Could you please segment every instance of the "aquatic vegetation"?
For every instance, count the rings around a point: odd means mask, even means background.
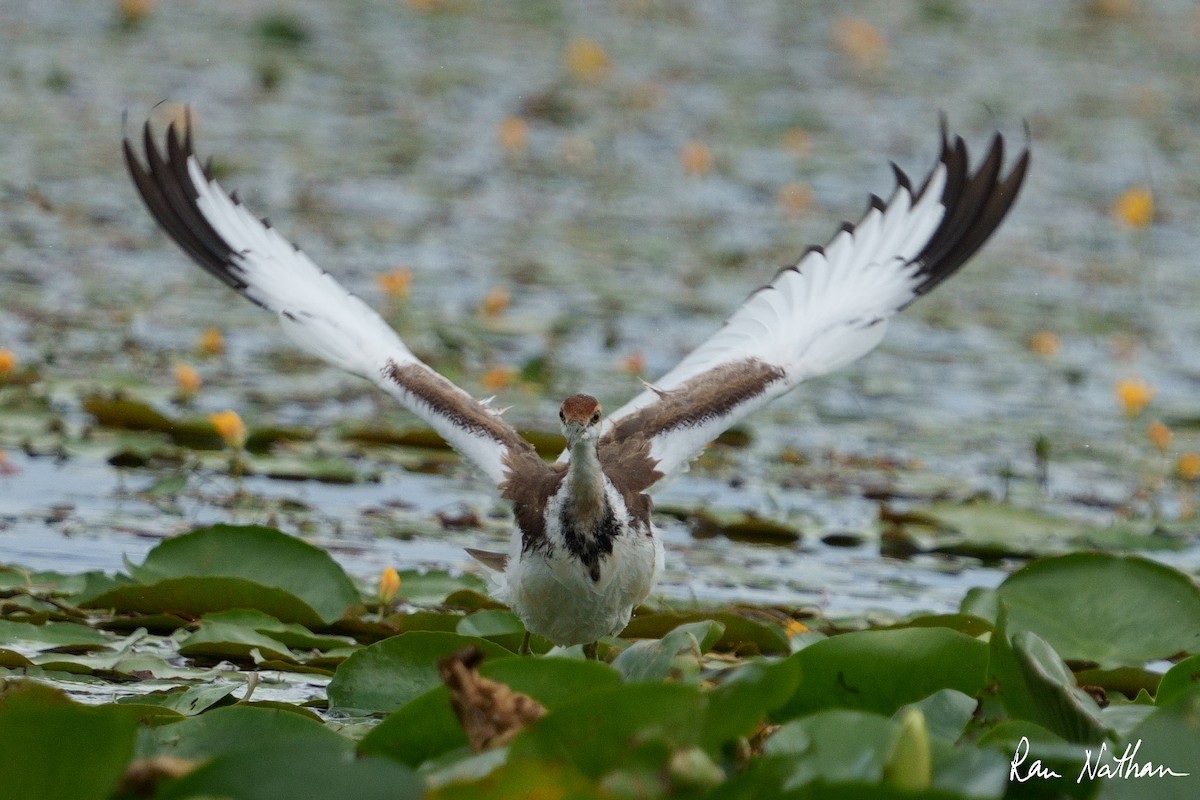
[[[281,796],[464,797],[522,796],[532,787],[573,796],[608,796],[636,786],[639,797],[762,797],[796,793],[887,797],[930,791],[947,798],[1041,797],[1048,790],[1085,798],[1106,796],[1111,783],[1087,771],[1112,767],[1125,747],[1141,742],[1138,758],[1184,773],[1193,768],[1200,728],[1200,587],[1175,569],[1136,556],[1078,553],[1033,560],[994,589],[970,591],[956,614],[912,617],[892,625],[845,628],[783,608],[639,610],[626,632],[603,641],[598,662],[535,638],[535,656],[517,656],[522,630],[514,615],[482,597],[477,578],[384,569],[378,588],[356,587],[327,553],[269,527],[215,526],[165,541],[121,575],[71,575],[0,566],[0,730],[21,731],[0,753],[0,794],[13,797],[180,798],[206,794],[246,795],[249,785],[269,782]],[[1155,789],[1194,791],[1194,777],[1141,777]],[[1022,752],[1059,776],[1028,778]],[[1101,765],[1091,755],[1102,745],[1115,754]],[[85,757],[90,769],[69,769]]]

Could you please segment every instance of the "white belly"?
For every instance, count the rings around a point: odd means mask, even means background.
[[[554,547],[548,556],[542,551],[510,553],[505,599],[529,631],[560,645],[586,644],[605,636],[619,633],[628,623],[633,609],[646,599],[653,586],[663,561],[662,546],[657,536],[643,531],[626,530],[614,540],[612,552],[601,558],[601,580],[593,581],[586,568],[563,546]]]

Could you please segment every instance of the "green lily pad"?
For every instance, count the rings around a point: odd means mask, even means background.
[[[613,660],[612,665],[629,682],[660,682],[672,673],[677,656],[693,655],[697,671],[699,659],[722,635],[725,626],[711,619],[682,624],[660,639],[641,640],[628,647]]]
[[[81,607],[104,609],[153,615],[162,612],[171,612],[182,616],[174,618],[177,625],[187,624],[187,617],[197,617],[208,613],[233,609],[257,609],[277,618],[309,626],[319,626],[325,623],[317,611],[289,592],[269,587],[247,579],[228,577],[184,577],[163,580],[152,584],[122,586],[81,602]]]
[[[386,755],[414,767],[429,759],[466,745],[467,740],[451,708],[447,688],[439,685],[414,698],[391,714],[365,736],[359,746],[359,752]],[[529,695],[548,709],[555,709],[597,690],[618,685],[621,679],[614,669],[600,662],[570,660],[562,658],[502,658],[484,661],[479,668],[480,675],[506,685],[515,692]]]
[[[1163,676],[1157,688],[1155,700],[1157,705],[1163,705],[1171,702],[1189,692],[1200,690],[1200,655],[1195,655],[1182,660],[1170,668]]]
[[[910,628],[893,630],[875,630],[847,633],[816,642],[790,657],[800,664],[802,677],[799,687],[791,701],[775,715],[785,720],[829,708],[855,709],[891,715],[902,706],[918,701],[942,689],[952,689],[972,697],[983,689],[988,660],[988,647],[984,642],[946,628]]]
[[[1139,665],[1148,660],[1168,657],[1181,653],[1200,653],[1200,590],[1190,578],[1175,569],[1141,557],[1093,553],[1076,553],[1036,560],[1009,576],[997,590],[997,597],[1008,606],[1008,630],[1029,630],[1041,637],[1064,659],[1095,662],[1103,666]]]
[[[771,713],[784,706],[794,695],[801,679],[801,669],[798,660],[792,658],[772,661],[761,659],[748,661],[736,667],[724,676],[719,684],[707,693],[709,709],[704,734],[703,744],[709,751],[716,752],[720,746],[750,734]]]
[[[356,756],[327,741],[295,741],[283,740],[223,753],[206,762],[190,773],[161,787],[156,795],[156,800],[185,800],[198,797],[235,797],[241,800],[276,800],[283,797],[299,800],[321,800],[334,797],[352,797],[358,800],[417,800],[423,796],[423,782],[409,769],[388,759]]]
[[[620,765],[641,742],[660,742],[671,748],[699,745],[703,730],[706,710],[703,696],[696,687],[676,684],[628,684],[599,690],[560,706],[526,728],[510,743],[509,760],[527,759],[563,763],[594,780]]]
[[[153,613],[161,611],[180,611],[196,615],[235,608],[255,608],[286,622],[295,622],[312,627],[335,622],[351,608],[360,605],[360,595],[344,571],[325,551],[272,528],[218,525],[168,539],[150,551],[142,565],[129,567],[136,583],[117,587],[81,601],[81,606]]]
[[[1104,759],[1098,756],[1090,762],[1088,777],[1096,770],[1096,781],[1102,784],[1098,800],[1122,800],[1148,797],[1185,800],[1200,797],[1200,692],[1190,692],[1176,698],[1151,714],[1119,744],[1110,748]],[[1142,777],[1108,778],[1097,768],[1102,764],[1111,764],[1127,752],[1136,753],[1131,760]],[[1143,774],[1139,771],[1148,765],[1152,772]],[[1114,774],[1123,776],[1124,772],[1117,767]],[[1174,775],[1166,774],[1162,769],[1170,770]]]
[[[41,625],[34,625],[29,623],[0,620],[0,645],[10,645],[16,642],[26,642],[43,646],[58,648],[78,646],[89,647],[112,645],[115,640],[99,631],[77,623],[63,622],[51,622]]]
[[[345,754],[353,750],[353,742],[319,723],[296,712],[238,704],[219,708],[175,722],[139,731],[137,743],[138,757],[169,755],[181,758],[200,759],[251,748],[267,743],[285,742],[300,746],[306,744],[320,745],[332,751]]]
[[[330,650],[355,646],[354,640],[349,637],[313,634],[307,627],[292,623],[284,623],[269,615],[253,609],[237,609],[206,614],[201,622],[219,623],[242,626],[268,636],[292,649],[303,650]]]
[[[998,687],[1000,700],[1009,717],[1032,721],[1068,741],[1078,743],[1097,743],[1106,737],[1108,730],[1100,716],[1100,710],[1092,697],[1078,687],[1073,675],[1050,645],[1031,631],[1018,631],[1010,636],[1007,624],[1007,607],[1003,606],[989,645],[990,657],[988,665],[989,680]]]
[[[790,653],[790,644],[782,629],[774,623],[761,622],[739,613],[727,611],[663,612],[638,615],[632,618],[627,626],[620,634],[622,638],[637,639],[651,639],[660,638],[683,624],[708,620],[720,623],[724,631],[712,647],[720,651],[733,651],[743,654],[784,655]]]
[[[186,716],[199,714],[217,705],[227,705],[236,701],[230,696],[235,689],[240,688],[237,684],[222,682],[188,686],[178,686],[167,690],[147,693],[117,700],[118,704],[129,703],[140,705],[155,705],[175,711]]]
[[[113,794],[134,752],[135,723],[128,715],[103,707],[96,708],[80,706],[72,702],[60,691],[37,683],[23,681],[0,684],[0,797],[46,800],[104,800]],[[80,759],[85,757],[87,768],[81,768]]]
[[[179,642],[178,651],[181,655],[192,657],[203,656],[218,659],[249,659],[252,651],[257,650],[262,657],[287,662],[296,662],[295,658],[286,645],[253,629],[238,625],[220,622],[202,621],[198,629]]]
[[[514,656],[512,652],[488,640],[437,631],[413,631],[380,641],[354,653],[340,665],[328,687],[328,698],[332,707],[373,712],[391,712],[440,682],[437,667],[438,661],[469,645],[476,645],[488,659]]]

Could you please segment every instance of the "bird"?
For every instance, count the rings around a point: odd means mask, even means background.
[[[467,551],[494,571],[494,595],[510,607],[525,627],[524,654],[534,633],[561,647],[580,645],[594,658],[598,639],[619,634],[649,595],[663,566],[664,550],[652,519],[651,490],[665,478],[679,472],[724,430],[806,380],[832,372],[864,356],[882,341],[889,319],[963,267],[1004,221],[1022,186],[1030,161],[1029,133],[1014,163],[1004,170],[1006,140],[998,131],[973,170],[964,138],[950,134],[943,114],[938,159],[918,186],[893,162],[895,185],[888,201],[873,193],[858,224],[844,223],[826,245],[811,247],[741,304],[720,328],[660,378],[606,417],[594,395],[577,393],[563,399],[558,417],[567,448],[556,461],[545,461],[488,400],[478,400],[420,360],[381,317],[217,182],[210,163],[195,155],[190,112],[167,127],[161,150],[149,120],[143,125],[141,152],[127,135],[121,148],[137,194],[158,224],[194,262],[246,298],[274,314],[294,343],[341,369],[370,380],[431,427],[511,503],[515,526],[506,552]]]

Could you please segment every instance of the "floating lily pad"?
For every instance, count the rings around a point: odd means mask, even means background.
[[[353,750],[353,742],[308,717],[294,712],[239,704],[213,709],[203,714],[186,718],[181,721],[141,730],[138,735],[137,750],[139,758],[166,754],[181,758],[199,759],[250,748],[266,743],[285,742],[300,746],[307,744],[321,745],[332,752],[346,754]]]
[[[489,659],[513,656],[511,651],[484,639],[434,631],[412,631],[375,643],[355,653],[339,666],[328,688],[329,701],[333,707],[374,712],[390,712],[432,687],[440,683],[437,667],[438,661],[469,645],[476,645]]]
[[[711,648],[722,635],[725,626],[711,619],[681,624],[660,639],[649,639],[636,642],[618,655],[611,665],[620,673],[627,682],[660,682],[673,672],[677,657],[691,655],[697,670],[700,657]]]
[[[51,622],[41,625],[34,625],[29,623],[0,620],[0,645],[11,645],[17,642],[25,642],[49,648],[80,647],[86,649],[114,644],[113,638],[87,626],[70,622]]]
[[[1078,687],[1073,675],[1050,645],[1030,630],[1020,630],[1010,635],[1007,623],[1007,608],[1003,607],[989,644],[990,657],[988,665],[989,681],[996,685],[1005,710],[1010,717],[1028,720],[1071,742],[1082,743],[1098,743],[1109,734],[1100,716],[1098,706],[1092,697]]]
[[[629,684],[598,690],[555,709],[523,730],[510,745],[509,760],[526,759],[562,763],[595,780],[621,764],[640,743],[654,741],[675,748],[699,745],[703,734],[706,708],[703,696],[696,687],[676,684]]]
[[[266,635],[290,648],[301,650],[327,650],[355,646],[354,640],[348,637],[340,636],[314,634],[304,626],[292,623],[284,623],[269,615],[255,610],[243,609],[206,614],[201,622],[214,622],[245,627]]]
[[[219,525],[198,530],[164,541],[149,552],[143,564],[129,568],[137,583],[120,586],[86,599],[82,606],[149,613],[176,611],[196,615],[235,608],[254,608],[286,622],[295,622],[312,627],[334,622],[350,609],[360,604],[360,594],[340,566],[325,551],[271,528]]]
[[[782,655],[790,652],[789,640],[781,628],[772,622],[761,622],[739,613],[729,611],[663,612],[636,615],[620,634],[624,639],[659,638],[683,624],[708,620],[719,622],[723,627],[723,632],[713,646],[721,651],[734,651],[746,654]]]
[[[162,786],[156,795],[157,800],[182,800],[199,797],[235,797],[241,800],[277,800],[282,797],[304,798],[352,797],[358,800],[417,800],[423,796],[423,782],[408,769],[388,759],[355,756],[324,741],[296,741],[283,740],[223,753],[206,762],[182,778]]]
[[[997,590],[997,596],[1008,608],[1009,631],[1029,630],[1039,635],[1064,659],[1096,662],[1102,666],[1139,665],[1148,660],[1184,653],[1200,653],[1200,590],[1190,578],[1175,569],[1141,557],[1091,553],[1075,553],[1033,561],[1007,578]]]
[[[913,703],[941,689],[953,689],[969,696],[976,696],[983,687],[988,660],[988,648],[985,643],[956,631],[940,628],[911,628],[894,630],[876,630],[847,633],[816,642],[790,657],[800,664],[802,680],[791,701],[775,715],[781,719],[788,719],[828,708],[857,709],[890,715],[904,705]]]
[[[197,630],[179,642],[178,651],[181,655],[192,657],[203,656],[213,659],[249,660],[252,652],[257,651],[263,658],[294,663],[296,659],[286,645],[253,629],[238,625],[204,620]]]
[[[1162,705],[1169,703],[1187,693],[1200,690],[1200,655],[1195,655],[1182,660],[1170,668],[1163,676],[1157,688],[1156,703]]]
[[[359,747],[359,752],[383,754],[415,767],[428,759],[466,745],[467,740],[451,709],[448,692],[444,686],[438,685],[411,700],[393,713],[365,736]],[[514,691],[529,695],[548,709],[553,709],[575,701],[589,693],[620,684],[620,677],[614,669],[598,662],[569,660],[560,658],[503,658],[485,660],[479,668],[480,675],[504,684]]]

